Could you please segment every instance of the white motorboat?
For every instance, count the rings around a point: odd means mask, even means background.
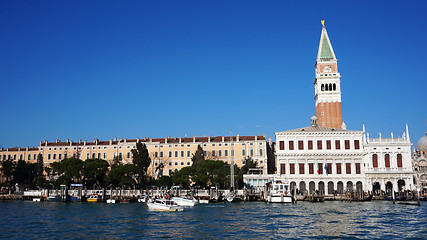
[[[241,200],[242,199],[238,197],[235,192],[231,191],[230,192],[226,197],[226,200],[229,202],[240,202]]]
[[[175,202],[171,200],[163,199],[155,199],[152,201],[147,202],[147,205],[150,210],[163,211],[183,211],[183,206],[180,206]]]
[[[140,198],[138,198],[138,202],[142,202],[143,203],[147,202],[147,198],[149,198],[145,195],[144,195]]]
[[[171,200],[175,202],[180,206],[194,206],[199,203],[198,202],[197,199],[193,198],[183,197],[173,197]]]
[[[59,195],[52,195],[48,196],[47,200],[50,202],[60,202],[62,201],[62,197]]]
[[[39,198],[33,198],[32,201],[35,202],[40,202],[42,200]]]
[[[105,201],[108,203],[116,203],[117,202],[116,199],[110,199],[112,198],[108,199]]]
[[[274,180],[268,188],[267,202],[276,203],[293,203],[294,199],[291,194],[290,189],[288,184],[280,180]]]
[[[210,197],[208,196],[203,196],[199,198],[199,203],[203,204],[207,204],[210,203]]]

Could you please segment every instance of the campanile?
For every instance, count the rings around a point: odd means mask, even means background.
[[[315,90],[315,95],[316,115],[318,119],[318,125],[334,128],[340,128],[344,127],[342,119],[341,98],[340,79],[341,77],[337,67],[337,60],[335,55],[323,21],[322,19],[322,30],[315,67],[315,79],[313,83]]]

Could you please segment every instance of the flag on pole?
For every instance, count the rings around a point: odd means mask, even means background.
[[[328,174],[328,170],[326,162],[325,164],[325,170],[327,176]]]
[[[320,174],[320,168],[319,165],[321,164],[317,164],[317,173]]]

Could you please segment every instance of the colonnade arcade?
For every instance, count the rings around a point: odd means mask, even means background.
[[[348,192],[354,192],[361,193],[366,190],[363,189],[363,183],[360,181],[333,180],[327,181],[318,180],[314,181],[298,181],[300,182],[292,181],[290,183],[290,188],[292,192],[295,188],[300,194],[310,194],[316,192],[323,194],[329,195],[338,194],[342,194]]]
[[[382,192],[389,193],[393,191],[397,191],[399,192],[407,190],[411,189],[409,188],[411,187],[406,185],[411,183],[410,182],[410,181],[402,179],[374,179],[376,180],[372,180],[372,190],[375,194],[379,195]]]

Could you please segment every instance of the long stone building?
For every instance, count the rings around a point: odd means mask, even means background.
[[[154,177],[167,176],[183,168],[192,164],[191,160],[192,154],[196,152],[198,145],[203,148],[206,159],[220,160],[230,163],[232,156],[235,163],[239,167],[243,166],[248,158],[255,160],[260,168],[267,170],[267,142],[264,135],[258,136],[240,136],[238,133],[237,136],[220,136],[212,137],[212,136],[179,138],[175,137],[156,138],[120,139],[115,138],[108,141],[102,141],[95,139],[92,141],[71,141],[68,139],[65,141],[56,140],[55,142],[41,141],[38,147],[34,148],[12,148],[0,150],[0,158],[3,160],[9,159],[35,162],[38,154],[42,154],[45,165],[67,158],[74,157],[84,160],[97,158],[106,160],[112,162],[115,157],[119,158],[124,163],[132,163],[132,155],[131,150],[136,148],[136,142],[142,142],[147,146],[152,162],[148,170],[149,174]],[[231,148],[231,139],[233,142],[233,148]],[[159,168],[161,163],[164,168]]]

